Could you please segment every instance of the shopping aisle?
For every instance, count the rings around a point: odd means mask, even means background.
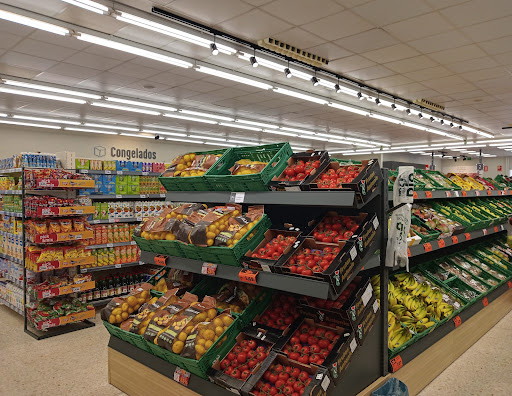
[[[478,395],[493,396],[510,395],[510,390],[512,386],[512,310],[476,343],[423,390],[418,396],[437,396],[455,393],[459,395]]]
[[[58,336],[44,340],[38,341],[23,332],[23,320],[21,316],[5,306],[0,305],[0,333],[3,337],[0,348],[2,358],[0,362],[0,395],[9,396],[13,395],[22,396],[37,395],[41,396],[52,395],[97,395],[108,396],[123,395],[125,394],[108,383],[107,354],[108,333],[97,315],[94,321],[97,325],[91,328]]]

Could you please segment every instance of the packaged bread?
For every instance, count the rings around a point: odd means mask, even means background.
[[[197,324],[187,338],[181,356],[188,358],[199,360],[229,327],[233,323],[234,319],[231,315],[229,309],[214,318]],[[227,336],[224,336],[223,339],[219,340],[219,345],[226,340]]]
[[[214,243],[215,246],[223,246],[232,247],[248,232],[258,223],[264,213],[264,207],[260,205],[255,206],[250,206],[247,213],[241,216],[231,217],[228,221],[227,229],[219,233],[216,237]]]
[[[165,307],[179,300],[179,297],[177,296],[178,288],[169,291],[161,297],[152,303],[145,304],[134,317],[129,332],[136,333],[141,335],[145,333],[146,328],[157,310]]]
[[[198,299],[196,295],[189,293],[185,293],[185,295],[179,300],[167,306],[156,311],[150,321],[144,333],[144,337],[147,341],[154,342],[156,345],[158,340],[158,335],[167,329],[171,323],[175,315],[186,309],[192,304],[197,303]]]
[[[174,316],[171,323],[166,330],[160,333],[157,337],[157,344],[166,349],[176,354],[181,354],[185,345],[185,341],[197,324],[212,319],[217,315],[217,311],[215,308],[215,298],[206,295],[203,300],[195,304],[192,304],[186,309],[180,313]]]
[[[102,309],[101,314],[101,318],[112,324],[119,324],[128,319],[128,316],[138,311],[141,306],[151,299],[150,290],[153,286],[148,283],[144,283],[133,291],[127,296],[122,298],[118,297],[112,299],[105,308]]]

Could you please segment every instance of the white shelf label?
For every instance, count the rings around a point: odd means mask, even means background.
[[[81,290],[81,288],[79,287],[76,287],[72,288],[72,291],[75,292],[80,292]]]
[[[120,268],[123,266],[120,264],[115,264],[115,268],[118,269],[116,268]]]
[[[353,246],[350,250],[349,252],[352,260],[356,260],[355,259],[357,255],[357,252],[355,246]]]
[[[107,243],[106,246],[107,248],[111,248],[115,246],[114,245],[113,243]]]
[[[269,265],[265,264],[261,264],[261,267],[263,271],[267,272],[271,272],[270,267]]]
[[[119,175],[123,175],[123,171],[117,171],[118,176]]]
[[[101,220],[93,220],[93,224],[100,224],[101,222]]]
[[[119,194],[118,195],[117,193],[116,198],[121,199],[123,196]]]
[[[354,353],[354,352],[357,347],[357,342],[355,338],[351,341],[351,342],[349,346],[350,346],[351,352]]]
[[[324,391],[328,391],[327,390],[330,384],[330,380],[328,376],[329,375],[325,375],[323,380],[322,381],[321,386]]]
[[[113,172],[109,170],[105,170],[105,174],[107,175],[111,175],[112,173]]]
[[[363,303],[364,306],[366,306],[370,299],[372,295],[373,289],[371,284],[369,284],[367,288],[361,297],[361,299]]]
[[[375,230],[377,229],[379,225],[379,221],[377,217],[375,217],[373,221],[373,225]]]
[[[149,172],[145,171],[143,172],[142,173],[143,176],[148,176],[149,174]]]
[[[376,299],[373,305],[373,310],[375,314],[379,308],[379,301],[377,300]]]
[[[243,203],[245,198],[245,192],[236,192],[235,195],[234,202],[237,203]]]
[[[81,273],[87,273],[88,271],[88,269],[86,268],[82,268],[81,271]]]
[[[160,194],[160,198],[165,198],[166,196],[166,194]]]
[[[147,198],[147,195],[142,194],[141,193],[140,198],[144,198],[142,199]]]

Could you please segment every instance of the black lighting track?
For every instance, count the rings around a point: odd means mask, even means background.
[[[412,101],[399,96],[394,95],[374,87],[369,86],[355,79],[350,78],[319,67],[313,66],[305,62],[278,53],[248,41],[192,20],[186,18],[159,7],[152,7],[152,13],[162,16],[184,25],[228,40],[248,47],[254,50],[257,50],[277,58],[300,65],[313,70],[315,72],[321,72],[334,78],[372,91],[379,95],[384,95],[395,100],[400,100],[406,103],[410,106],[416,107],[422,110],[427,110],[433,114],[441,115],[449,118],[462,124],[465,123],[469,124],[469,121],[459,117],[435,110],[422,106]]]

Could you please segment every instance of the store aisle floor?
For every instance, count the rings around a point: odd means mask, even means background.
[[[92,395],[113,396],[125,394],[108,383],[107,366],[107,345],[109,337],[97,315],[95,321],[95,327],[40,341],[34,339],[22,332],[23,322],[21,316],[0,304],[0,332],[3,336],[0,348],[0,396],[29,396]],[[510,374],[512,367],[512,311],[419,394],[419,396],[438,396],[453,393],[449,390],[457,389],[456,394],[494,396],[509,395],[512,387],[512,378]]]
[[[512,310],[499,322],[426,387],[418,396],[437,396],[451,394],[474,396],[503,396],[511,394],[512,382]]]
[[[96,326],[94,327],[38,341],[23,332],[23,320],[21,316],[5,306],[0,305],[0,332],[2,339],[0,346],[0,396],[18,396],[77,395],[84,396],[95,395],[110,396],[125,395],[121,391],[108,383],[107,360],[107,345],[109,336],[97,314],[94,320]]]

